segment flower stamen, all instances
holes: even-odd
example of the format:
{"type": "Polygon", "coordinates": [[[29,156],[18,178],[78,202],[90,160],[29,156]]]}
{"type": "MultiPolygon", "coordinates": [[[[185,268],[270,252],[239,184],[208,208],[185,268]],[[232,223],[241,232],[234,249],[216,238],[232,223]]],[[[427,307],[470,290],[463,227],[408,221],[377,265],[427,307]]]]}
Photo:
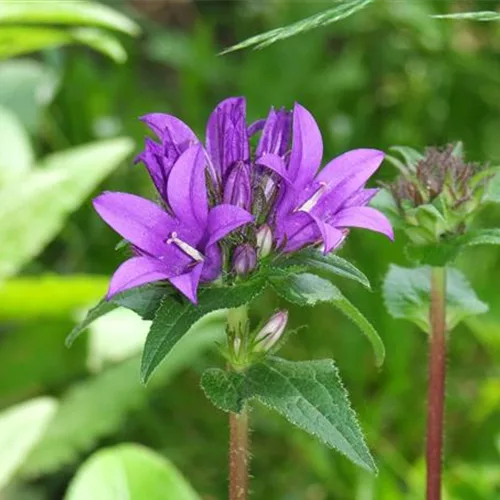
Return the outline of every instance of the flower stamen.
{"type": "Polygon", "coordinates": [[[166,241],[167,244],[174,244],[182,251],[187,255],[197,262],[201,262],[205,260],[205,257],[196,249],[187,243],[182,240],[178,238],[177,232],[172,232],[169,237],[166,241]]]}
{"type": "Polygon", "coordinates": [[[320,186],[309,199],[302,204],[299,208],[295,209],[295,212],[299,211],[306,212],[310,212],[317,204],[324,193],[328,185],[328,183],[324,181],[320,182],[320,186]]]}

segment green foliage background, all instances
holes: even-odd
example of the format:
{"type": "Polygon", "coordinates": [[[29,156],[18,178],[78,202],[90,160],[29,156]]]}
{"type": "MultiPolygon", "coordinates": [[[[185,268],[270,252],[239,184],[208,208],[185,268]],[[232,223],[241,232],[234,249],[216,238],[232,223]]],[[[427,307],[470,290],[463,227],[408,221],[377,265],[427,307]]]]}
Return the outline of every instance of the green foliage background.
{"type": "MultiPolygon", "coordinates": [[[[122,136],[133,137],[138,153],[145,131],[137,117],[153,110],[177,114],[202,135],[208,114],[218,101],[230,95],[246,95],[250,120],[264,116],[271,105],[290,107],[296,100],[313,112],[323,132],[326,159],[354,147],[386,148],[397,143],[418,148],[462,139],[468,158],[500,166],[500,24],[430,18],[454,10],[495,10],[499,2],[377,1],[352,17],[254,51],[248,49],[220,56],[222,50],[255,34],[290,23],[331,6],[330,2],[178,1],[111,2],[143,28],[139,39],[117,34],[129,58],[121,66],[83,46],[56,48],[0,63],[0,106],[9,109],[27,130],[37,158],[95,141],[122,136]]],[[[225,498],[227,417],[210,406],[198,384],[203,369],[218,360],[214,354],[191,345],[173,370],[156,375],[144,393],[138,386],[137,348],[115,354],[128,318],[102,325],[115,333],[98,368],[88,362],[98,349],[87,335],[67,351],[63,338],[75,323],[77,311],[95,302],[106,288],[106,278],[122,259],[116,235],[99,220],[86,200],[43,251],[24,265],[19,275],[0,283],[0,403],[3,408],[39,395],[54,396],[64,408],[64,417],[26,461],[1,498],[11,500],[63,498],[68,482],[84,459],[100,447],[133,440],[167,455],[205,500],[225,498]]],[[[375,365],[370,344],[341,313],[327,305],[291,309],[291,327],[307,324],[284,348],[289,359],[334,358],[378,464],[379,476],[374,478],[260,406],[253,412],[254,499],[321,500],[422,499],[426,382],[427,340],[415,325],[391,318],[383,307],[381,282],[391,263],[405,266],[404,237],[398,234],[395,245],[376,234],[354,230],[341,254],[369,276],[374,292],[339,277],[338,286],[379,330],[386,346],[386,362],[380,370],[375,365]]],[[[490,304],[490,312],[467,322],[455,331],[450,342],[445,482],[449,500],[493,500],[500,497],[500,254],[495,246],[472,248],[459,259],[458,266],[472,282],[480,299],[490,304]]],[[[108,189],[128,191],[155,197],[146,174],[129,159],[95,190],[108,189]]],[[[485,227],[499,227],[500,211],[492,205],[481,214],[485,227]]],[[[257,304],[264,313],[276,308],[280,300],[271,293],[257,304]]],[[[6,146],[0,150],[0,170],[17,164],[6,146]]],[[[386,162],[377,180],[390,180],[396,173],[386,162]]],[[[49,206],[65,193],[54,192],[44,205],[49,206]]]]}

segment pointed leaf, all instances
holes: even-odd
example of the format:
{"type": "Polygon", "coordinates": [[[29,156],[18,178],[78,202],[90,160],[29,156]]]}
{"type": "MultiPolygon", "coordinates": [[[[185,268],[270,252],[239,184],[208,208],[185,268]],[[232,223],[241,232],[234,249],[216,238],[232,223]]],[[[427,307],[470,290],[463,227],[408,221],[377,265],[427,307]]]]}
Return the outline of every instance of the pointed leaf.
{"type": "Polygon", "coordinates": [[[204,372],[201,379],[201,386],[206,396],[212,404],[221,410],[228,412],[239,413],[243,407],[246,395],[244,386],[245,382],[245,374],[226,371],[216,368],[211,368],[204,372]]]}
{"type": "MultiPolygon", "coordinates": [[[[392,264],[384,280],[383,289],[384,300],[389,313],[396,318],[406,319],[418,325],[423,330],[429,333],[429,310],[430,304],[429,300],[431,284],[430,277],[432,268],[427,266],[412,269],[404,268],[392,264]]],[[[483,313],[488,310],[488,306],[478,298],[464,275],[458,270],[451,268],[447,268],[446,283],[446,318],[447,330],[450,331],[465,318],[483,313]]]]}
{"type": "Polygon", "coordinates": [[[176,343],[184,336],[194,323],[208,313],[216,310],[237,307],[253,300],[265,288],[265,278],[257,277],[239,285],[229,286],[215,286],[202,289],[199,293],[197,306],[186,300],[177,300],[168,298],[161,305],[157,311],[145,344],[142,361],[141,372],[142,381],[146,383],[158,364],[165,358],[176,343]]]}
{"type": "Polygon", "coordinates": [[[446,14],[437,15],[430,16],[437,19],[449,19],[462,20],[485,21],[500,21],[500,13],[495,11],[479,11],[475,12],[462,12],[446,14]]]}
{"type": "Polygon", "coordinates": [[[65,496],[65,500],[122,500],[126,499],[135,500],[200,500],[200,498],[179,471],[164,457],[142,446],[134,444],[126,444],[99,450],[85,462],[74,477],[65,496]]]}
{"type": "Polygon", "coordinates": [[[342,294],[338,288],[328,281],[315,275],[304,273],[305,274],[274,276],[271,279],[271,283],[276,292],[285,299],[300,306],[313,306],[318,303],[325,302],[330,303],[336,307],[356,324],[367,337],[371,344],[374,351],[377,366],[382,366],[385,356],[385,347],[380,337],[375,329],[359,310],[342,294]]]}
{"type": "Polygon", "coordinates": [[[307,249],[300,252],[296,253],[285,259],[280,265],[286,267],[290,267],[296,270],[307,271],[324,276],[331,280],[339,276],[354,280],[369,289],[371,288],[368,278],[358,269],[352,264],[346,260],[332,253],[325,255],[317,249],[307,249]]]}

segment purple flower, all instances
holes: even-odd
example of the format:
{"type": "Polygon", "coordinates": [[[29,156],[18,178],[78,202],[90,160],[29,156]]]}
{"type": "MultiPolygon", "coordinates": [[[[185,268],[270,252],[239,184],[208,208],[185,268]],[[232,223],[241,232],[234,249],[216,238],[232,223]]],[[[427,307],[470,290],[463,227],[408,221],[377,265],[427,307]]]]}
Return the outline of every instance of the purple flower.
{"type": "Polygon", "coordinates": [[[113,275],[108,292],[108,298],[122,291],[147,283],[162,280],[167,280],[195,304],[199,281],[212,281],[220,275],[222,268],[221,253],[217,243],[232,231],[253,220],[252,216],[242,208],[233,205],[221,204],[209,210],[204,171],[206,161],[200,144],[185,148],[185,141],[177,141],[181,135],[172,133],[177,139],[172,144],[173,157],[182,149],[169,171],[163,188],[170,212],[148,200],[131,194],[107,192],[94,199],[94,208],[109,226],[131,243],[136,255],[123,263],[113,275]]]}
{"type": "Polygon", "coordinates": [[[237,247],[234,252],[233,257],[233,268],[236,274],[240,276],[244,276],[248,274],[256,267],[257,261],[257,255],[255,249],[249,244],[244,244],[237,247]]]}
{"type": "Polygon", "coordinates": [[[390,223],[382,213],[370,207],[366,206],[376,193],[377,189],[365,189],[364,185],[381,164],[384,157],[383,152],[373,149],[360,149],[349,151],[329,162],[322,170],[318,171],[322,160],[323,148],[320,131],[312,115],[299,104],[295,104],[293,112],[292,145],[289,157],[272,152],[257,158],[256,163],[265,165],[279,174],[282,180],[278,199],[274,207],[273,220],[273,234],[279,245],[287,252],[295,251],[309,244],[322,243],[324,252],[327,253],[338,247],[344,240],[350,227],[359,227],[379,232],[393,239],[393,231],[390,223]]]}

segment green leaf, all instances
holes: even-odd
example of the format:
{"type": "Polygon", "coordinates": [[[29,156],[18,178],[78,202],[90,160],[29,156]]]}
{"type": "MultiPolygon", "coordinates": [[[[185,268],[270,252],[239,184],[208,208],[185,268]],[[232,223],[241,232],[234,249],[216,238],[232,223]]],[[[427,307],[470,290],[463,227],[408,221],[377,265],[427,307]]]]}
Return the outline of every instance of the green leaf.
{"type": "Polygon", "coordinates": [[[78,28],[70,31],[73,40],[90,47],[99,52],[100,52],[109,57],[117,63],[124,63],[127,59],[127,54],[122,44],[115,37],[110,35],[104,31],[94,28],[78,28]]]}
{"type": "Polygon", "coordinates": [[[85,26],[94,26],[122,32],[134,36],[139,34],[140,30],[138,25],[120,12],[100,3],[81,0],[73,2],[46,0],[39,0],[35,2],[28,1],[0,2],[0,24],[12,23],[21,24],[57,24],[85,26]]]}
{"type": "Polygon", "coordinates": [[[494,167],[487,170],[492,172],[493,175],[487,185],[485,194],[484,201],[494,203],[500,203],[500,172],[498,171],[500,167],[494,167]]]}
{"type": "Polygon", "coordinates": [[[0,106],[0,149],[1,153],[0,158],[0,187],[19,178],[27,173],[33,165],[34,161],[34,155],[29,136],[16,116],[10,111],[0,106]]]}
{"type": "Polygon", "coordinates": [[[133,142],[125,138],[99,142],[47,157],[40,168],[34,170],[24,178],[23,183],[16,183],[0,191],[0,239],[3,243],[0,247],[0,279],[14,275],[26,263],[34,258],[56,235],[64,224],[67,216],[81,205],[100,182],[130,154],[133,148],[133,142]]]}
{"type": "Polygon", "coordinates": [[[476,12],[465,12],[437,15],[430,16],[437,19],[449,19],[462,20],[485,21],[500,21],[500,13],[495,11],[478,11],[476,12]]]}
{"type": "Polygon", "coordinates": [[[164,457],[142,446],[134,444],[126,444],[101,450],[89,458],[81,467],[71,482],[64,500],[122,500],[126,499],[135,500],[202,500],[173,464],[164,457]]]}
{"type": "Polygon", "coordinates": [[[323,26],[342,20],[363,9],[370,4],[373,0],[350,0],[339,2],[337,6],[314,15],[287,26],[277,28],[250,38],[223,51],[222,54],[238,50],[249,47],[253,47],[259,49],[266,47],[276,42],[308,31],[323,26]]]}
{"type": "Polygon", "coordinates": [[[35,277],[25,276],[10,279],[0,286],[0,319],[27,321],[31,319],[54,317],[66,317],[71,315],[76,311],[85,307],[105,292],[109,281],[108,277],[92,275],[39,275],[35,277]],[[50,297],[49,302],[46,297],[50,297]]]}
{"type": "Polygon", "coordinates": [[[62,395],[59,409],[43,437],[27,459],[21,471],[24,478],[33,479],[42,475],[51,474],[78,461],[82,454],[89,452],[103,439],[114,434],[123,427],[131,413],[145,407],[148,403],[148,399],[160,389],[164,392],[180,372],[190,365],[224,336],[226,315],[219,313],[213,313],[203,318],[174,348],[168,358],[158,369],[155,375],[146,388],[141,383],[138,376],[140,368],[140,354],[122,362],[108,367],[98,374],[71,386],[69,390],[62,395]]]}
{"type": "Polygon", "coordinates": [[[206,396],[212,404],[221,410],[228,412],[239,413],[243,407],[246,395],[244,386],[245,382],[245,374],[227,371],[216,368],[206,369],[201,378],[201,386],[206,396]]]}
{"type": "Polygon", "coordinates": [[[115,296],[110,300],[103,299],[95,306],[89,310],[85,318],[71,331],[66,340],[66,345],[69,347],[88,326],[100,317],[120,306],[130,309],[135,312],[144,319],[151,320],[164,297],[169,294],[169,290],[165,287],[153,285],[146,285],[125,291],[115,296]]]}
{"type": "Polygon", "coordinates": [[[418,151],[410,147],[404,146],[393,146],[388,149],[395,152],[399,154],[403,159],[405,168],[404,171],[414,172],[416,168],[417,163],[423,159],[424,155],[418,151]]]}
{"type": "Polygon", "coordinates": [[[46,397],[40,397],[9,408],[0,413],[0,488],[4,487],[24,461],[26,457],[45,431],[57,408],[56,400],[46,397]]]}
{"type": "Polygon", "coordinates": [[[336,366],[332,360],[325,360],[294,362],[276,358],[268,358],[265,362],[252,365],[246,372],[229,374],[221,370],[208,370],[202,378],[202,386],[210,400],[222,410],[236,412],[240,411],[245,400],[255,399],[282,415],[293,424],[319,439],[328,446],[337,450],[355,463],[371,472],[378,471],[366,445],[355,414],[350,405],[347,392],[342,385],[336,366]]]}
{"type": "Polygon", "coordinates": [[[313,306],[319,303],[326,302],[330,303],[336,307],[350,319],[351,319],[366,336],[370,342],[374,351],[377,367],[383,364],[385,356],[385,347],[380,337],[375,329],[359,310],[342,294],[338,288],[328,281],[315,275],[304,273],[305,274],[275,276],[270,279],[271,283],[276,292],[286,300],[301,306],[313,306]]]}
{"type": "Polygon", "coordinates": [[[500,245],[500,228],[494,228],[490,229],[470,230],[465,235],[442,240],[439,244],[429,245],[417,245],[409,244],[406,249],[406,253],[410,259],[418,263],[434,266],[443,266],[454,261],[460,254],[468,248],[481,245],[500,245]]]}
{"type": "MultiPolygon", "coordinates": [[[[384,300],[389,313],[394,317],[408,320],[418,325],[425,332],[430,332],[429,321],[429,315],[431,283],[430,278],[432,268],[427,266],[412,269],[404,268],[392,264],[384,280],[383,289],[384,300]]],[[[446,283],[446,320],[447,330],[450,331],[465,318],[483,313],[488,310],[488,306],[478,298],[465,277],[460,271],[452,268],[447,268],[446,283]]]]}
{"type": "Polygon", "coordinates": [[[239,307],[252,301],[264,289],[266,282],[263,277],[255,277],[254,279],[235,286],[216,286],[200,290],[198,297],[198,304],[194,305],[183,298],[182,301],[168,298],[161,305],[157,311],[145,344],[142,361],[141,372],[142,381],[146,383],[157,366],[168,354],[172,348],[186,333],[195,322],[210,312],[222,309],[239,307]]]}
{"type": "Polygon", "coordinates": [[[368,278],[358,269],[352,264],[346,260],[334,254],[330,254],[324,255],[319,251],[315,249],[307,249],[292,255],[284,260],[281,264],[285,267],[290,267],[304,271],[309,271],[326,277],[332,279],[338,276],[344,277],[356,281],[369,289],[371,288],[368,278]]]}

